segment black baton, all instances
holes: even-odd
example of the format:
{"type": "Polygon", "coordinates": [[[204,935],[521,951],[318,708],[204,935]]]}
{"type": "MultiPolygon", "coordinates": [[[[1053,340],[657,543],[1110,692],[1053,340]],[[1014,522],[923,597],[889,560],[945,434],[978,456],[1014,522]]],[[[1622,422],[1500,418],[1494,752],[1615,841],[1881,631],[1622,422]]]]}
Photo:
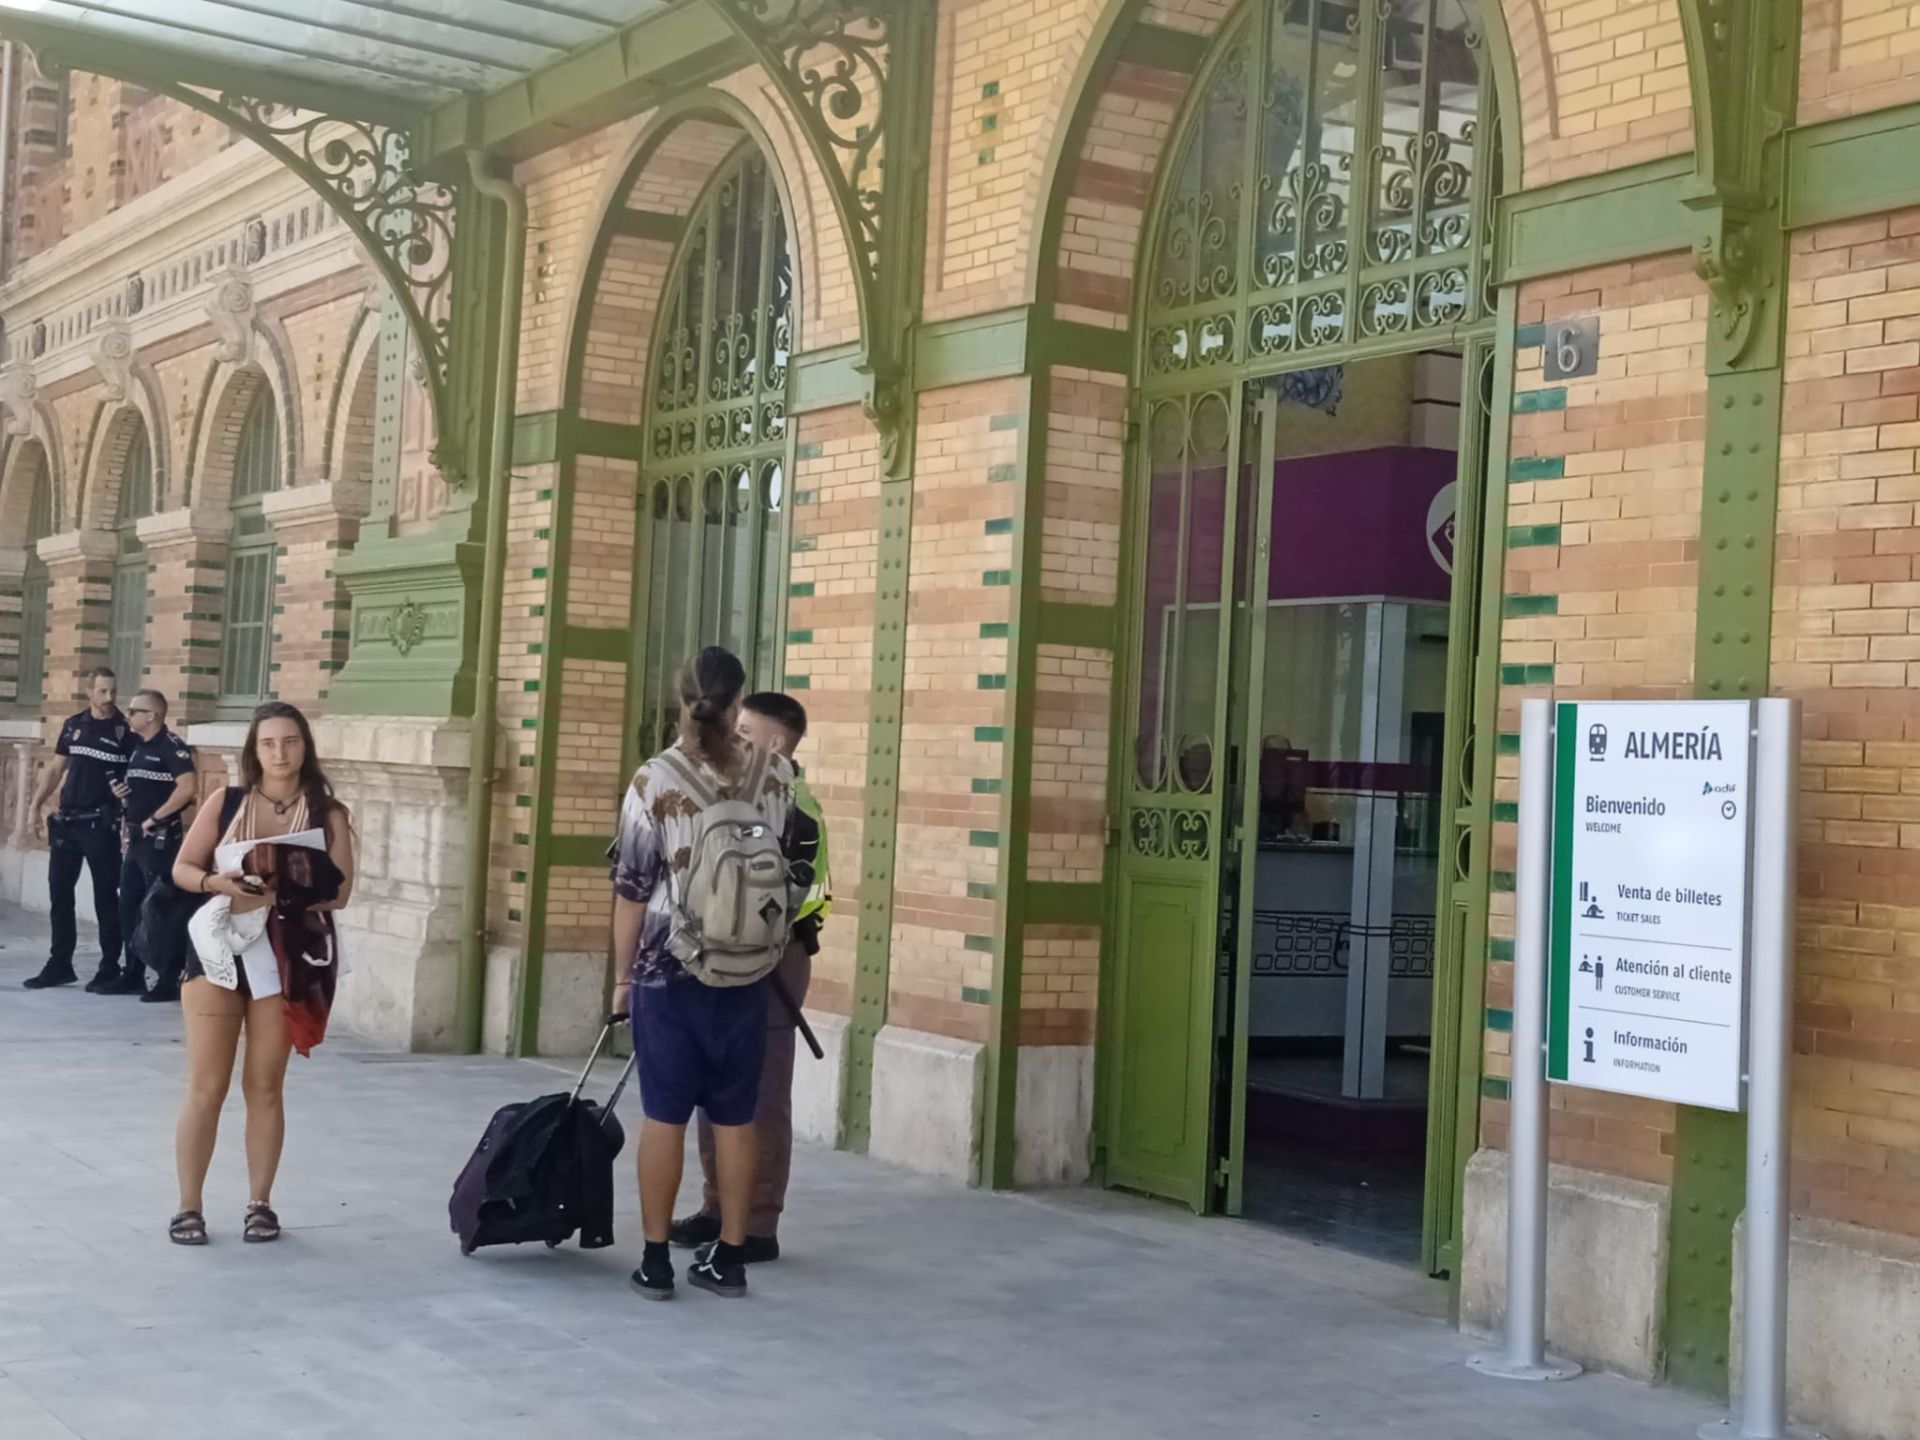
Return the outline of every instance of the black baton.
{"type": "Polygon", "coordinates": [[[824,1051],[800,1008],[777,971],[769,972],[768,978],[775,994],[790,1016],[816,1060],[824,1060],[824,1051]]]}

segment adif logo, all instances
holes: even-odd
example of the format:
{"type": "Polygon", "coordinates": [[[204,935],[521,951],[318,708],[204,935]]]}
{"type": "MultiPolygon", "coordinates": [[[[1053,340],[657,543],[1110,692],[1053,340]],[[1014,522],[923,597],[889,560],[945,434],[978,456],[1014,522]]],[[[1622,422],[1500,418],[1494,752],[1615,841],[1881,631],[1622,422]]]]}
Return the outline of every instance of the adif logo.
{"type": "Polygon", "coordinates": [[[1425,532],[1430,554],[1443,573],[1451,575],[1453,571],[1456,519],[1457,482],[1450,482],[1435,494],[1427,512],[1425,532]]]}

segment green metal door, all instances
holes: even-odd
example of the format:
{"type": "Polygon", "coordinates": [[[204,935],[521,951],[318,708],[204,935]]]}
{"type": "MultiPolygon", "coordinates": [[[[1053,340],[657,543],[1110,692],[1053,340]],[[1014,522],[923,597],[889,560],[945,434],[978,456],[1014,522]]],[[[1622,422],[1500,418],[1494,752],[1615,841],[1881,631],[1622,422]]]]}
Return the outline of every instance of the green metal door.
{"type": "Polygon", "coordinates": [[[1220,952],[1220,867],[1223,850],[1229,636],[1224,632],[1240,521],[1242,448],[1238,384],[1152,398],[1146,403],[1134,522],[1145,541],[1137,550],[1128,711],[1132,742],[1121,780],[1117,946],[1109,1035],[1121,1058],[1107,1089],[1107,1179],[1112,1183],[1181,1201],[1197,1211],[1207,1209],[1211,1194],[1216,963],[1220,952]]]}

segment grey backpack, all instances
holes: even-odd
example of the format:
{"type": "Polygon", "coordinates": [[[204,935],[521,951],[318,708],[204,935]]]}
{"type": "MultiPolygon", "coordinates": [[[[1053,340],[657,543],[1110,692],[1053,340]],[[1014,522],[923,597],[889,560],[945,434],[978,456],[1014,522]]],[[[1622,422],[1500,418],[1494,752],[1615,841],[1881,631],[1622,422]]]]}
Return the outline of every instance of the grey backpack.
{"type": "Polygon", "coordinates": [[[746,986],[766,976],[782,958],[788,941],[795,905],[780,837],[755,803],[765,782],[769,754],[756,748],[740,780],[729,790],[719,791],[699,768],[676,750],[664,751],[654,762],[666,765],[686,794],[701,808],[694,820],[688,864],[674,888],[668,949],[692,978],[720,988],[746,986]]]}

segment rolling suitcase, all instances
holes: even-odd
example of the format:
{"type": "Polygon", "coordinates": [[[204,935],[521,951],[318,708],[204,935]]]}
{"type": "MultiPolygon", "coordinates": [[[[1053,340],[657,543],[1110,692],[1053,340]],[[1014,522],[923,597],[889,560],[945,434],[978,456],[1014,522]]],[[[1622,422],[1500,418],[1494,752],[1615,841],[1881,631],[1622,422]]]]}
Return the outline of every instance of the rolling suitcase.
{"type": "Polygon", "coordinates": [[[484,1246],[542,1241],[553,1249],[578,1233],[582,1249],[601,1248],[613,1244],[613,1162],[624,1146],[624,1132],[613,1112],[635,1068],[631,1056],[605,1106],[581,1098],[591,1072],[623,1015],[610,1016],[573,1090],[509,1104],[496,1112],[455,1183],[449,1205],[451,1225],[465,1256],[484,1246]]]}

